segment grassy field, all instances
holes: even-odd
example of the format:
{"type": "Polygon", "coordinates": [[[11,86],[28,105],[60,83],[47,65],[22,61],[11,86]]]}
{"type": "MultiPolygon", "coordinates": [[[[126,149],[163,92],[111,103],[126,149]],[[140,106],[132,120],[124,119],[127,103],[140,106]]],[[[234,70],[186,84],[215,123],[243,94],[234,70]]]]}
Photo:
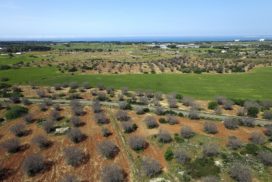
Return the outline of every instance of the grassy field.
{"type": "Polygon", "coordinates": [[[232,98],[255,99],[263,100],[264,99],[272,99],[272,68],[257,68],[248,73],[224,74],[220,75],[208,74],[197,75],[199,74],[137,74],[115,75],[71,75],[58,72],[56,68],[50,67],[45,68],[25,68],[1,71],[0,73],[0,77],[8,77],[10,83],[17,84],[53,85],[57,83],[67,83],[75,81],[79,83],[88,82],[95,86],[99,84],[102,84],[108,87],[120,88],[127,87],[132,90],[139,90],[137,89],[159,91],[166,93],[174,92],[195,97],[195,98],[206,99],[211,99],[219,95],[223,95],[232,98]]]}

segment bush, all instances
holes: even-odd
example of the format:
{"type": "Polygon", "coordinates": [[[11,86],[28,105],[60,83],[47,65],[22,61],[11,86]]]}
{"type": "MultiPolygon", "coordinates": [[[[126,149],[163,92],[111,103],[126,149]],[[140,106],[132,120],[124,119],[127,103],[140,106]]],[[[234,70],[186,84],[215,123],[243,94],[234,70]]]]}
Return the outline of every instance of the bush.
{"type": "Polygon", "coordinates": [[[85,114],[83,107],[77,100],[72,100],[70,106],[71,104],[71,108],[74,114],[78,116],[81,116],[85,114]]]}
{"type": "Polygon", "coordinates": [[[108,128],[103,128],[101,129],[102,135],[102,136],[107,137],[113,134],[112,133],[108,128]]]}
{"type": "Polygon", "coordinates": [[[272,166],[272,153],[269,151],[262,151],[258,153],[258,157],[264,165],[268,166],[272,166]]]}
{"type": "Polygon", "coordinates": [[[96,113],[95,115],[95,119],[98,125],[99,124],[108,124],[109,122],[109,120],[104,113],[100,112],[102,113],[96,113]]]}
{"type": "Polygon", "coordinates": [[[218,107],[218,103],[214,101],[212,101],[208,103],[208,109],[213,110],[217,108],[218,107]]]}
{"type": "Polygon", "coordinates": [[[208,143],[204,145],[203,148],[203,155],[206,157],[213,157],[218,155],[219,153],[218,145],[217,145],[213,143],[208,143]]]}
{"type": "Polygon", "coordinates": [[[251,107],[247,109],[247,115],[250,117],[257,117],[258,113],[259,113],[259,109],[256,107],[251,107]]]}
{"type": "Polygon", "coordinates": [[[169,98],[168,101],[169,107],[172,108],[177,108],[178,107],[177,102],[175,98],[169,98]]]}
{"type": "Polygon", "coordinates": [[[223,105],[226,101],[227,99],[226,98],[222,96],[218,96],[217,98],[216,96],[216,101],[219,105],[223,105]]]}
{"type": "Polygon", "coordinates": [[[211,176],[209,175],[216,176],[220,173],[220,167],[216,166],[214,162],[211,158],[196,158],[192,163],[187,165],[187,169],[190,175],[195,178],[200,178],[206,176],[211,176]]]}
{"type": "Polygon", "coordinates": [[[201,178],[201,182],[218,182],[221,180],[216,176],[208,176],[201,178]]]}
{"type": "Polygon", "coordinates": [[[250,127],[254,127],[255,125],[255,120],[252,118],[247,117],[243,117],[240,121],[240,124],[244,126],[250,127]]]}
{"type": "Polygon", "coordinates": [[[20,106],[14,106],[12,107],[7,111],[5,115],[6,119],[10,120],[18,118],[28,113],[28,109],[24,107],[20,106]]]}
{"type": "Polygon", "coordinates": [[[32,103],[29,99],[25,98],[22,98],[22,103],[26,106],[28,106],[32,104],[32,103]]]}
{"type": "Polygon", "coordinates": [[[78,116],[73,116],[70,120],[71,125],[74,127],[79,127],[83,125],[84,124],[78,116]]]}
{"type": "Polygon", "coordinates": [[[94,113],[98,113],[103,111],[102,110],[100,102],[97,100],[96,99],[93,103],[92,108],[94,113]]]}
{"type": "Polygon", "coordinates": [[[159,126],[155,118],[151,116],[147,116],[144,121],[145,121],[147,128],[151,129],[154,128],[158,127],[159,126]]]}
{"type": "Polygon", "coordinates": [[[75,143],[79,143],[85,139],[86,137],[86,135],[81,132],[78,128],[72,128],[67,134],[68,138],[73,142],[75,143]]]}
{"type": "Polygon", "coordinates": [[[164,115],[165,111],[164,110],[162,107],[156,107],[155,110],[155,114],[160,115],[164,115]]]}
{"type": "Polygon", "coordinates": [[[173,159],[174,155],[173,151],[169,148],[165,151],[164,156],[165,160],[169,161],[173,159]]]}
{"type": "Polygon", "coordinates": [[[179,149],[175,151],[174,154],[175,160],[179,163],[184,165],[185,164],[189,163],[191,159],[188,153],[185,151],[181,149],[179,149]]]}
{"type": "Polygon", "coordinates": [[[119,101],[119,108],[123,110],[128,110],[132,108],[130,104],[129,103],[125,101],[121,101],[120,103],[119,101]]]}
{"type": "Polygon", "coordinates": [[[169,143],[173,140],[172,139],[171,135],[168,131],[162,130],[161,129],[157,135],[157,138],[159,142],[164,143],[169,143]]]}
{"type": "Polygon", "coordinates": [[[145,111],[143,107],[138,107],[140,106],[136,107],[135,111],[136,109],[136,114],[141,115],[145,113],[145,111]]]}
{"type": "Polygon", "coordinates": [[[126,122],[122,123],[122,126],[125,133],[130,133],[136,131],[137,127],[138,128],[136,124],[131,122],[126,122]]]}
{"type": "Polygon", "coordinates": [[[193,98],[185,96],[186,97],[183,97],[182,101],[183,105],[188,106],[192,106],[194,102],[193,98]]]}
{"type": "Polygon", "coordinates": [[[16,138],[12,138],[14,139],[9,139],[4,142],[4,144],[3,142],[1,146],[9,153],[15,153],[19,151],[20,151],[21,147],[20,141],[16,138]]]}
{"type": "Polygon", "coordinates": [[[137,136],[131,136],[129,139],[129,144],[130,148],[131,148],[136,151],[142,150],[146,148],[147,148],[148,144],[143,137],[137,136]]]}
{"type": "Polygon", "coordinates": [[[44,130],[48,133],[52,132],[52,130],[53,132],[55,128],[54,124],[55,126],[55,122],[51,120],[46,120],[42,122],[42,126],[44,130]]]}
{"type": "Polygon", "coordinates": [[[205,122],[204,125],[204,130],[205,132],[210,134],[214,134],[218,133],[218,130],[216,124],[211,122],[205,122]]]}
{"type": "Polygon", "coordinates": [[[124,172],[120,167],[115,164],[110,165],[106,166],[102,169],[101,176],[101,181],[104,182],[121,182],[125,181],[125,176],[124,172]]]}
{"type": "Polygon", "coordinates": [[[264,110],[263,118],[265,119],[272,120],[272,111],[266,110],[265,112],[264,110]]]}
{"type": "Polygon", "coordinates": [[[77,177],[72,175],[68,175],[64,177],[61,181],[62,182],[80,182],[77,178],[77,177]]]}
{"type": "Polygon", "coordinates": [[[34,119],[32,115],[33,114],[28,114],[23,117],[23,118],[26,124],[27,123],[28,124],[33,123],[34,119]]]}
{"type": "Polygon", "coordinates": [[[159,123],[164,124],[168,123],[168,121],[164,118],[160,118],[159,121],[159,123]]]}
{"type": "Polygon", "coordinates": [[[41,155],[37,154],[32,154],[34,155],[31,155],[27,157],[26,158],[23,163],[23,169],[28,176],[33,176],[37,174],[43,170],[44,168],[45,170],[45,161],[43,157],[41,155]]]}
{"type": "Polygon", "coordinates": [[[242,142],[237,138],[234,136],[230,136],[228,140],[227,146],[233,150],[237,150],[238,149],[242,146],[242,142]]]}
{"type": "Polygon", "coordinates": [[[46,137],[42,135],[38,135],[34,137],[33,136],[32,143],[33,143],[39,147],[39,148],[43,149],[47,148],[51,145],[51,141],[46,138],[46,137]]]}
{"type": "Polygon", "coordinates": [[[249,168],[241,164],[236,162],[236,163],[233,164],[230,169],[229,173],[231,177],[235,180],[239,182],[250,182],[252,181],[251,172],[249,168]]]}
{"type": "Polygon", "coordinates": [[[191,108],[189,112],[188,117],[191,119],[196,120],[200,119],[199,113],[197,109],[191,108]]]}
{"type": "Polygon", "coordinates": [[[188,139],[194,136],[195,134],[195,133],[192,129],[192,128],[188,126],[185,126],[181,128],[180,135],[184,138],[188,139]]]}
{"type": "Polygon", "coordinates": [[[24,124],[16,124],[12,126],[11,125],[10,130],[15,136],[20,137],[25,136],[27,133],[26,129],[24,124]]]}
{"type": "Polygon", "coordinates": [[[105,141],[101,142],[98,146],[99,152],[104,156],[107,158],[111,159],[115,157],[118,154],[119,150],[117,146],[113,143],[110,141],[105,141]]]}
{"type": "Polygon", "coordinates": [[[267,136],[272,136],[272,125],[269,125],[265,126],[264,134],[267,136]]]}
{"type": "Polygon", "coordinates": [[[237,119],[233,118],[227,118],[224,120],[224,124],[225,128],[230,129],[234,129],[238,128],[239,122],[237,119]]]}
{"type": "Polygon", "coordinates": [[[253,132],[252,134],[251,132],[250,138],[249,138],[253,144],[261,145],[265,143],[266,141],[266,137],[261,133],[257,132],[253,132]]]}
{"type": "Polygon", "coordinates": [[[66,161],[68,165],[70,165],[74,167],[81,165],[84,161],[86,156],[85,155],[83,151],[78,148],[74,147],[69,147],[64,149],[64,156],[66,161]]]}
{"type": "Polygon", "coordinates": [[[160,174],[162,172],[162,168],[159,162],[153,159],[149,158],[145,158],[144,160],[143,158],[142,164],[142,168],[145,175],[149,177],[155,177],[155,176],[160,174]]]}
{"type": "Polygon", "coordinates": [[[48,106],[44,103],[41,103],[39,106],[41,111],[43,111],[43,112],[48,110],[48,106]]]}
{"type": "Polygon", "coordinates": [[[116,116],[117,120],[122,121],[126,121],[130,120],[130,118],[127,112],[122,110],[119,110],[116,114],[116,116]]]}
{"type": "Polygon", "coordinates": [[[260,147],[259,146],[255,144],[250,143],[246,145],[244,151],[243,149],[242,153],[245,154],[257,155],[260,150],[260,147]]]}
{"type": "Polygon", "coordinates": [[[178,121],[176,117],[174,116],[170,115],[166,117],[168,118],[166,119],[169,124],[172,125],[178,124],[178,121]]]}
{"type": "Polygon", "coordinates": [[[233,103],[234,105],[233,101],[229,100],[227,100],[225,101],[223,106],[225,110],[232,110],[233,108],[233,103]]]}

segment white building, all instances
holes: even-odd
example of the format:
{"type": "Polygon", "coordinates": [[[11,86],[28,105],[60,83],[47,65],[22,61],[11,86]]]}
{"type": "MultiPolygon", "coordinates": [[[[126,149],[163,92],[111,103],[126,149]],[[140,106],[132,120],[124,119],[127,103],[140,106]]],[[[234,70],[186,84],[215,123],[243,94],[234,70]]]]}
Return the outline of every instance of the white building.
{"type": "Polygon", "coordinates": [[[264,42],[266,40],[264,39],[259,39],[260,42],[264,42]]]}

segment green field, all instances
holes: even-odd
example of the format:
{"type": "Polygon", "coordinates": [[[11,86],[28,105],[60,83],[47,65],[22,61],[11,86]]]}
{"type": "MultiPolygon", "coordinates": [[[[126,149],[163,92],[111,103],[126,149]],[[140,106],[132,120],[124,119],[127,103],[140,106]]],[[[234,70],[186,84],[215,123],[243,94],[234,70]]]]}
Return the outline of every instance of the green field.
{"type": "Polygon", "coordinates": [[[272,68],[255,68],[252,72],[231,74],[154,74],[137,74],[115,75],[71,75],[58,72],[56,68],[50,67],[45,68],[25,68],[0,71],[0,77],[8,77],[11,84],[25,84],[48,85],[53,85],[57,83],[68,83],[74,81],[79,83],[88,82],[95,86],[99,84],[102,84],[108,87],[120,88],[127,87],[132,90],[138,90],[140,89],[145,90],[160,91],[166,93],[176,92],[185,95],[193,96],[194,98],[207,99],[211,99],[219,95],[223,95],[230,98],[253,99],[257,99],[261,100],[266,99],[272,99],[272,68]]]}

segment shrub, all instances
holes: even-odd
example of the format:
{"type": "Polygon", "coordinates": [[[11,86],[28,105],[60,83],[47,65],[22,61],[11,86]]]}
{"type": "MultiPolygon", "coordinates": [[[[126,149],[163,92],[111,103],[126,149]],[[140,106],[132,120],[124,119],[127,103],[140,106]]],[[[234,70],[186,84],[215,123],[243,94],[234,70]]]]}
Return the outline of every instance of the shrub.
{"type": "Polygon", "coordinates": [[[139,104],[144,105],[148,105],[149,101],[147,97],[145,96],[143,96],[139,98],[139,104]]]}
{"type": "Polygon", "coordinates": [[[160,115],[164,115],[165,112],[163,108],[161,107],[155,107],[155,114],[160,115]]]}
{"type": "Polygon", "coordinates": [[[23,117],[23,118],[25,122],[26,123],[31,124],[29,123],[33,123],[34,119],[32,115],[33,114],[28,114],[23,117]]]}
{"type": "Polygon", "coordinates": [[[81,132],[78,128],[72,128],[67,134],[68,138],[73,142],[75,143],[79,143],[85,139],[86,137],[86,135],[81,132]]]}
{"type": "Polygon", "coordinates": [[[196,120],[200,119],[199,113],[197,109],[191,108],[189,112],[188,117],[191,119],[196,120]]]}
{"type": "Polygon", "coordinates": [[[211,122],[205,122],[204,125],[204,130],[205,132],[210,134],[214,134],[218,133],[218,130],[216,124],[211,122]]]}
{"type": "Polygon", "coordinates": [[[92,108],[94,113],[98,113],[103,111],[102,110],[100,102],[97,100],[96,99],[93,103],[92,108]]]}
{"type": "Polygon", "coordinates": [[[79,127],[83,125],[84,124],[78,116],[73,116],[70,120],[71,125],[74,127],[79,127]]]}
{"type": "Polygon", "coordinates": [[[46,137],[42,135],[38,135],[34,137],[33,136],[32,143],[33,143],[39,147],[39,148],[43,149],[47,148],[51,145],[51,141],[46,138],[46,137]]]}
{"type": "Polygon", "coordinates": [[[192,106],[194,102],[193,98],[185,96],[186,97],[183,97],[182,101],[183,105],[188,106],[192,106]]]}
{"type": "Polygon", "coordinates": [[[256,107],[251,107],[247,109],[247,115],[251,117],[257,117],[258,113],[259,113],[259,109],[256,107]]]}
{"type": "Polygon", "coordinates": [[[44,103],[41,103],[39,106],[41,111],[47,111],[48,110],[48,106],[44,103]]]}
{"type": "Polygon", "coordinates": [[[131,136],[129,139],[129,145],[133,150],[137,151],[145,149],[148,145],[148,144],[143,137],[137,136],[131,136]]]}
{"type": "Polygon", "coordinates": [[[213,143],[207,143],[209,144],[205,144],[203,147],[203,155],[206,157],[213,157],[218,155],[219,153],[218,145],[217,145],[213,143]]]}
{"type": "Polygon", "coordinates": [[[140,106],[136,107],[135,111],[136,109],[136,114],[141,115],[145,113],[145,111],[143,107],[138,107],[140,106]]]}
{"type": "Polygon", "coordinates": [[[108,99],[105,93],[103,92],[98,92],[96,99],[100,101],[106,101],[108,99]]]}
{"type": "Polygon", "coordinates": [[[172,139],[171,135],[168,131],[162,130],[161,129],[157,135],[157,138],[159,142],[164,143],[169,143],[173,140],[172,139]]]}
{"type": "Polygon", "coordinates": [[[64,156],[66,161],[68,165],[70,165],[74,167],[78,166],[84,162],[85,158],[86,157],[84,153],[81,149],[74,147],[69,147],[64,149],[64,156]]]}
{"type": "Polygon", "coordinates": [[[211,158],[197,158],[191,163],[187,165],[187,169],[190,175],[195,178],[199,178],[201,177],[213,175],[216,176],[220,173],[220,167],[216,166],[214,162],[211,158]]]}
{"type": "Polygon", "coordinates": [[[234,129],[238,128],[239,123],[237,119],[233,118],[228,118],[224,119],[224,124],[225,128],[230,129],[234,129]]]}
{"type": "Polygon", "coordinates": [[[264,110],[263,118],[265,119],[272,120],[272,111],[266,110],[265,112],[264,110]]]}
{"type": "Polygon", "coordinates": [[[122,126],[125,133],[130,133],[136,131],[137,127],[138,128],[136,124],[131,122],[126,122],[122,123],[122,126]]]}
{"type": "Polygon", "coordinates": [[[118,154],[119,150],[117,146],[113,143],[110,141],[105,141],[101,142],[98,146],[99,152],[104,156],[107,158],[111,159],[115,157],[118,154]]]}
{"type": "Polygon", "coordinates": [[[264,134],[268,136],[272,136],[272,125],[269,125],[265,126],[264,134]]]}
{"type": "Polygon", "coordinates": [[[102,135],[102,136],[107,137],[113,134],[112,133],[108,128],[103,128],[101,129],[102,135]]]}
{"type": "Polygon", "coordinates": [[[218,96],[217,98],[216,96],[216,101],[219,105],[223,105],[226,101],[227,99],[226,98],[222,96],[218,96]]]}
{"type": "Polygon", "coordinates": [[[126,121],[130,120],[130,118],[127,112],[122,110],[119,110],[116,114],[116,116],[117,120],[122,121],[126,121]]]}
{"type": "Polygon", "coordinates": [[[168,123],[168,121],[164,118],[160,118],[159,121],[159,123],[164,124],[168,123]]]}
{"type": "Polygon", "coordinates": [[[208,103],[208,109],[213,110],[217,108],[218,107],[218,103],[214,101],[212,101],[208,103]]]}
{"type": "Polygon", "coordinates": [[[247,111],[245,111],[247,110],[243,108],[239,108],[237,112],[237,116],[245,116],[247,111]]]}
{"type": "Polygon", "coordinates": [[[10,120],[18,118],[28,113],[28,109],[24,107],[20,106],[14,106],[12,107],[7,111],[5,115],[6,119],[10,120]]]}
{"type": "Polygon", "coordinates": [[[52,112],[51,110],[50,117],[53,121],[59,121],[62,117],[58,111],[54,110],[52,112]]]}
{"type": "Polygon", "coordinates": [[[250,143],[246,145],[244,151],[243,149],[242,153],[254,155],[257,155],[260,150],[260,147],[258,145],[251,143],[250,143]]]}
{"type": "Polygon", "coordinates": [[[232,110],[233,108],[233,103],[234,105],[233,101],[229,100],[227,100],[225,101],[223,106],[225,110],[232,110]]]}
{"type": "Polygon", "coordinates": [[[145,121],[147,128],[151,129],[154,128],[158,127],[159,126],[155,118],[151,116],[147,116],[144,121],[145,121]]]}
{"type": "Polygon", "coordinates": [[[195,134],[195,133],[192,129],[192,128],[188,126],[185,126],[181,128],[180,135],[184,138],[188,139],[194,136],[195,134]]]}
{"type": "Polygon", "coordinates": [[[29,99],[25,98],[22,98],[22,103],[27,106],[32,104],[32,103],[29,99]]]}
{"type": "Polygon", "coordinates": [[[119,108],[123,110],[127,110],[131,109],[131,105],[127,102],[126,101],[122,101],[120,102],[119,103],[119,108]]]}
{"type": "Polygon", "coordinates": [[[21,146],[20,141],[16,138],[12,138],[14,139],[9,139],[4,142],[3,142],[1,146],[9,153],[15,153],[19,151],[20,151],[21,146]]]}
{"type": "Polygon", "coordinates": [[[68,175],[64,177],[61,181],[62,182],[80,182],[77,178],[77,177],[72,175],[68,175]]]}
{"type": "Polygon", "coordinates": [[[51,120],[46,120],[42,122],[42,126],[44,130],[48,133],[52,132],[52,130],[53,132],[55,128],[54,124],[55,126],[55,122],[51,120]]]}
{"type": "Polygon", "coordinates": [[[102,170],[101,177],[101,181],[104,182],[121,182],[125,181],[125,176],[124,172],[120,167],[115,164],[111,164],[113,165],[108,165],[103,168],[102,170]]]}
{"type": "Polygon", "coordinates": [[[208,176],[201,178],[201,182],[218,182],[221,180],[216,176],[208,176]]]}
{"type": "Polygon", "coordinates": [[[264,165],[271,166],[272,166],[272,153],[269,151],[262,151],[258,153],[258,157],[264,165]]]}
{"type": "Polygon", "coordinates": [[[98,124],[108,124],[109,122],[109,120],[104,113],[100,112],[102,113],[96,113],[95,115],[95,119],[98,124]]]}
{"type": "Polygon", "coordinates": [[[237,138],[234,136],[230,136],[228,140],[227,146],[233,150],[237,150],[238,149],[242,146],[242,142],[237,138]]]}
{"type": "Polygon", "coordinates": [[[164,156],[165,160],[169,161],[173,159],[174,155],[173,151],[169,148],[165,151],[164,156]]]}
{"type": "Polygon", "coordinates": [[[178,163],[183,164],[188,164],[186,163],[190,162],[191,159],[188,153],[185,151],[181,149],[179,149],[175,151],[174,154],[175,159],[178,163]]]}
{"type": "Polygon", "coordinates": [[[11,125],[10,130],[15,136],[20,137],[25,136],[27,133],[26,129],[24,124],[16,124],[12,126],[11,125]]]}
{"type": "Polygon", "coordinates": [[[168,101],[169,107],[172,108],[177,108],[178,107],[177,102],[175,98],[169,98],[168,101]]]}
{"type": "Polygon", "coordinates": [[[142,168],[145,175],[149,177],[154,177],[162,172],[162,168],[159,162],[153,159],[149,158],[145,158],[144,160],[143,158],[142,164],[142,168]]]}
{"type": "Polygon", "coordinates": [[[247,117],[243,117],[240,121],[240,124],[244,126],[250,127],[254,127],[255,125],[255,120],[252,118],[247,117]]]}
{"type": "Polygon", "coordinates": [[[91,87],[90,83],[86,82],[85,81],[82,85],[84,89],[90,89],[91,87]]]}
{"type": "Polygon", "coordinates": [[[71,108],[74,114],[78,116],[84,115],[85,113],[82,105],[76,100],[72,100],[71,103],[71,108]]]}
{"type": "Polygon", "coordinates": [[[36,92],[38,96],[38,97],[42,98],[46,97],[46,94],[44,90],[37,90],[36,92]]]}
{"type": "Polygon", "coordinates": [[[253,144],[261,145],[265,143],[266,141],[266,137],[261,133],[257,132],[253,132],[252,134],[251,132],[250,138],[249,138],[253,144]]]}
{"type": "Polygon", "coordinates": [[[170,115],[168,116],[167,117],[167,122],[171,125],[179,124],[178,123],[178,121],[176,117],[171,115],[170,115]]]}
{"type": "Polygon", "coordinates": [[[236,163],[233,164],[230,169],[229,173],[232,178],[239,182],[250,182],[252,181],[251,172],[249,168],[241,164],[236,162],[236,163]]]}
{"type": "Polygon", "coordinates": [[[41,155],[37,154],[32,154],[34,155],[31,155],[27,157],[26,158],[23,163],[23,169],[28,176],[33,176],[40,172],[44,169],[45,169],[45,161],[43,157],[41,155]]]}

